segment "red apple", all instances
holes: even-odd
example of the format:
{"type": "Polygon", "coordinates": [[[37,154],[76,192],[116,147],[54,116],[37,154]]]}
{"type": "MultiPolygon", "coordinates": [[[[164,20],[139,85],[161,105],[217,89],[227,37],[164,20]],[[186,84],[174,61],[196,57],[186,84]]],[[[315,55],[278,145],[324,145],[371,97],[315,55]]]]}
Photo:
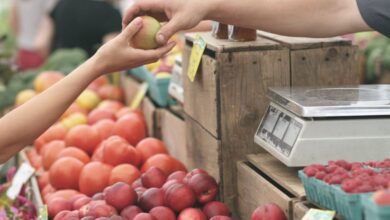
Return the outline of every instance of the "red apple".
{"type": "Polygon", "coordinates": [[[134,220],[156,220],[156,218],[151,215],[147,213],[139,213],[141,214],[137,214],[133,219],[134,220]]]}
{"type": "Polygon", "coordinates": [[[187,208],[180,212],[179,216],[178,216],[177,220],[207,220],[206,216],[204,214],[200,209],[192,208],[187,208]]]}
{"type": "Polygon", "coordinates": [[[132,184],[132,188],[134,189],[139,187],[143,187],[142,181],[140,177],[139,179],[135,180],[132,184]]]}
{"type": "Polygon", "coordinates": [[[110,217],[109,220],[124,220],[124,218],[120,216],[116,215],[114,215],[110,217]]]}
{"type": "Polygon", "coordinates": [[[176,183],[176,184],[171,185],[167,190],[165,194],[165,204],[173,210],[179,212],[182,210],[193,206],[196,200],[194,193],[189,186],[180,183],[176,183]]]}
{"type": "Polygon", "coordinates": [[[147,189],[143,187],[139,187],[135,189],[134,189],[138,196],[138,199],[140,199],[142,195],[147,189]]]}
{"type": "Polygon", "coordinates": [[[144,211],[148,211],[155,207],[164,205],[164,192],[161,190],[163,189],[153,188],[149,188],[151,189],[147,189],[144,193],[143,192],[139,200],[139,205],[144,211]]]}
{"type": "Polygon", "coordinates": [[[223,216],[229,216],[229,210],[227,206],[223,203],[218,201],[213,201],[208,203],[203,207],[203,211],[206,216],[208,219],[218,215],[223,216]]]}
{"type": "Polygon", "coordinates": [[[232,220],[232,218],[227,216],[221,216],[217,215],[219,216],[215,216],[211,218],[209,219],[211,220],[232,220]]]}
{"type": "Polygon", "coordinates": [[[96,200],[94,201],[100,200],[104,200],[104,194],[102,193],[97,193],[92,196],[92,200],[96,200]]]}
{"type": "Polygon", "coordinates": [[[174,212],[170,209],[166,207],[160,206],[158,207],[156,207],[150,210],[149,214],[150,214],[158,220],[176,220],[176,216],[174,212]]]}
{"type": "Polygon", "coordinates": [[[49,217],[53,218],[59,213],[62,211],[68,210],[68,211],[72,210],[72,203],[69,201],[63,198],[57,198],[50,200],[48,203],[48,211],[49,217]]]}
{"type": "Polygon", "coordinates": [[[160,169],[156,167],[152,167],[143,174],[142,174],[141,178],[142,184],[145,188],[153,188],[151,187],[159,188],[163,186],[167,178],[164,172],[160,169]]]}
{"type": "Polygon", "coordinates": [[[273,203],[269,203],[260,207],[259,207],[252,213],[251,220],[287,220],[287,218],[284,213],[282,209],[277,205],[273,203]]]}
{"type": "Polygon", "coordinates": [[[177,183],[184,183],[176,179],[172,179],[174,180],[170,180],[165,183],[162,188],[165,193],[169,188],[171,186],[177,183]]]}
{"type": "Polygon", "coordinates": [[[73,202],[73,208],[74,210],[78,210],[85,205],[92,201],[92,199],[91,198],[86,196],[83,196],[79,198],[73,202]]]}
{"type": "Polygon", "coordinates": [[[60,212],[55,216],[54,220],[64,220],[75,219],[79,219],[79,212],[77,210],[73,211],[65,210],[60,212]]]}
{"type": "MultiPolygon", "coordinates": [[[[115,208],[111,206],[99,201],[95,201],[88,204],[87,207],[86,215],[84,216],[92,216],[96,218],[103,217],[109,217],[117,213],[115,208]]],[[[81,210],[80,211],[81,213],[81,210]]]]}
{"type": "Polygon", "coordinates": [[[177,179],[175,180],[183,181],[185,177],[187,174],[186,172],[182,171],[177,171],[173,173],[168,176],[167,181],[177,179]]]}
{"type": "Polygon", "coordinates": [[[188,180],[188,184],[194,192],[196,196],[198,202],[202,203],[203,204],[214,200],[215,199],[218,192],[218,185],[214,178],[206,174],[200,173],[201,174],[196,174],[193,176],[188,180]]]}
{"type": "Polygon", "coordinates": [[[122,217],[126,220],[132,220],[137,214],[142,213],[142,210],[137,206],[129,206],[125,208],[120,212],[122,213],[120,213],[122,217]]]}
{"type": "Polygon", "coordinates": [[[188,182],[194,175],[199,174],[206,174],[208,175],[207,171],[206,171],[202,169],[199,168],[195,169],[187,173],[183,180],[185,183],[189,183],[188,182]]]}
{"type": "Polygon", "coordinates": [[[126,207],[135,204],[138,198],[136,193],[132,188],[131,186],[127,184],[122,182],[118,182],[111,186],[105,188],[103,193],[104,195],[105,201],[110,205],[114,207],[118,210],[121,210],[126,207]]]}

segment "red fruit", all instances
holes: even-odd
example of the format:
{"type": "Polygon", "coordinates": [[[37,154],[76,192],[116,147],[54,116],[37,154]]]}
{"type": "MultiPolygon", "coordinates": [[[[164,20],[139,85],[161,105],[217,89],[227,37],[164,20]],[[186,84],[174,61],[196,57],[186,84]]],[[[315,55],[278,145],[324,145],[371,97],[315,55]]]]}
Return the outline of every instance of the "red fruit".
{"type": "Polygon", "coordinates": [[[95,203],[91,202],[91,203],[86,206],[88,206],[86,214],[86,216],[92,216],[96,218],[103,217],[109,217],[113,215],[117,214],[115,208],[109,205],[97,201],[95,201],[99,203],[95,203]]]}
{"type": "Polygon", "coordinates": [[[78,210],[85,205],[86,205],[93,200],[91,198],[86,196],[81,196],[83,197],[79,198],[73,202],[73,210],[78,210]]]}
{"type": "Polygon", "coordinates": [[[124,107],[124,104],[120,103],[122,102],[111,100],[105,100],[101,102],[97,108],[98,109],[103,109],[111,111],[115,113],[119,111],[120,109],[124,107]]]}
{"type": "Polygon", "coordinates": [[[60,212],[55,216],[54,220],[64,220],[75,219],[79,219],[79,212],[77,210],[73,211],[65,210],[60,212]]]}
{"type": "Polygon", "coordinates": [[[186,175],[183,180],[185,182],[183,183],[188,183],[189,179],[191,179],[194,175],[199,174],[205,174],[210,175],[207,173],[208,172],[202,169],[198,168],[196,169],[195,169],[186,174],[186,175]]]}
{"type": "Polygon", "coordinates": [[[96,161],[103,162],[103,147],[102,142],[95,150],[91,158],[91,161],[96,161]]]}
{"type": "Polygon", "coordinates": [[[105,99],[105,100],[109,99],[110,100],[123,101],[124,95],[122,90],[120,87],[108,84],[101,86],[98,90],[98,95],[99,95],[101,99],[105,99]]]}
{"type": "Polygon", "coordinates": [[[304,173],[309,177],[311,177],[315,176],[315,175],[318,170],[316,168],[308,166],[309,167],[305,167],[304,169],[304,173]]]}
{"type": "Polygon", "coordinates": [[[117,215],[114,215],[110,217],[109,220],[123,220],[123,218],[122,217],[117,215]]]}
{"type": "Polygon", "coordinates": [[[187,174],[186,172],[182,171],[177,171],[175,172],[174,172],[170,175],[168,176],[167,181],[171,180],[175,180],[174,179],[179,181],[183,181],[187,174]]]}
{"type": "Polygon", "coordinates": [[[103,193],[107,204],[111,205],[117,209],[117,210],[121,210],[126,207],[135,204],[138,198],[136,193],[132,188],[131,186],[127,184],[122,182],[118,182],[113,185],[106,188],[105,188],[103,193]]]}
{"type": "Polygon", "coordinates": [[[165,174],[169,176],[172,173],[176,171],[187,171],[182,167],[177,166],[178,163],[180,163],[178,160],[168,155],[164,154],[158,154],[149,158],[143,165],[141,170],[142,174],[152,167],[157,167],[161,169],[165,174]]]}
{"type": "Polygon", "coordinates": [[[140,177],[139,179],[135,180],[132,185],[132,188],[135,189],[139,187],[143,187],[142,182],[140,177]]]}
{"type": "Polygon", "coordinates": [[[142,162],[145,162],[146,160],[154,155],[159,154],[168,154],[167,148],[161,140],[151,137],[144,139],[137,144],[136,149],[140,152],[142,160],[142,162]]]}
{"type": "Polygon", "coordinates": [[[52,126],[39,137],[38,137],[34,143],[36,149],[39,154],[41,150],[42,150],[43,146],[48,143],[55,140],[64,140],[67,132],[66,128],[60,124],[56,124],[52,126]]]}
{"type": "Polygon", "coordinates": [[[128,114],[135,114],[139,116],[140,118],[144,119],[144,115],[143,112],[138,109],[132,109],[128,107],[123,107],[125,108],[121,108],[117,113],[116,111],[116,118],[118,119],[128,114]]]}
{"type": "Polygon", "coordinates": [[[103,109],[93,109],[88,115],[87,120],[89,125],[93,125],[98,122],[105,119],[113,120],[114,122],[115,118],[115,114],[111,111],[110,111],[103,109]]]}
{"type": "Polygon", "coordinates": [[[148,211],[153,208],[156,207],[165,205],[164,204],[164,193],[161,189],[155,188],[149,188],[151,189],[147,189],[144,193],[143,192],[139,200],[139,205],[143,210],[148,211]]]}
{"type": "Polygon", "coordinates": [[[354,179],[347,179],[343,180],[343,181],[341,185],[341,187],[344,191],[349,193],[354,191],[355,189],[359,184],[359,182],[354,179]]]}
{"type": "Polygon", "coordinates": [[[330,165],[326,167],[326,172],[328,173],[332,173],[338,168],[339,168],[337,165],[333,164],[330,165]]]}
{"type": "Polygon", "coordinates": [[[347,170],[351,170],[351,164],[344,160],[337,160],[339,161],[335,161],[335,164],[347,170]]]}
{"type": "Polygon", "coordinates": [[[130,185],[141,176],[141,174],[139,170],[134,166],[130,164],[122,164],[113,168],[111,172],[109,180],[109,184],[111,185],[118,182],[124,182],[130,185]]]}
{"type": "Polygon", "coordinates": [[[67,147],[61,151],[58,156],[58,158],[69,157],[71,157],[79,160],[85,164],[89,163],[90,161],[90,159],[87,153],[80,149],[75,147],[67,147]]]}
{"type": "Polygon", "coordinates": [[[287,220],[287,217],[286,217],[284,212],[283,211],[278,205],[271,203],[259,207],[252,213],[251,220],[287,220]]]}
{"type": "Polygon", "coordinates": [[[132,220],[137,214],[142,213],[142,211],[139,207],[135,206],[129,206],[125,208],[121,211],[121,216],[126,220],[132,220]]]}
{"type": "Polygon", "coordinates": [[[101,140],[104,140],[113,135],[113,129],[115,125],[115,122],[112,120],[108,119],[104,119],[97,122],[93,125],[93,129],[94,127],[98,132],[100,136],[101,140]]]}
{"type": "Polygon", "coordinates": [[[134,165],[137,166],[138,160],[137,154],[135,153],[135,149],[130,145],[128,144],[126,140],[118,136],[111,136],[102,143],[103,149],[103,162],[114,166],[121,164],[124,164],[129,163],[134,165]]]}
{"type": "Polygon", "coordinates": [[[45,172],[41,173],[38,177],[38,181],[39,189],[42,191],[45,187],[45,186],[49,184],[49,172],[45,172]]]}
{"type": "Polygon", "coordinates": [[[141,198],[142,195],[147,189],[143,187],[139,187],[134,189],[138,196],[138,198],[141,198]]]}
{"type": "Polygon", "coordinates": [[[204,214],[200,209],[192,208],[188,208],[180,212],[179,216],[178,216],[177,220],[207,220],[206,216],[204,214]]]}
{"type": "Polygon", "coordinates": [[[66,136],[65,140],[67,145],[77,147],[91,155],[94,151],[100,142],[101,141],[100,136],[96,129],[90,126],[86,125],[79,125],[75,127],[74,127],[70,130],[66,136]]]}
{"type": "Polygon", "coordinates": [[[176,179],[172,179],[174,180],[170,180],[165,183],[162,187],[163,191],[166,192],[169,188],[171,186],[177,183],[183,183],[183,181],[180,181],[176,179]]]}
{"type": "Polygon", "coordinates": [[[141,177],[142,185],[147,188],[151,188],[153,187],[157,188],[161,188],[166,181],[167,178],[164,172],[160,169],[156,167],[152,167],[143,174],[142,175],[141,177]]]}
{"type": "Polygon", "coordinates": [[[357,186],[353,192],[354,193],[363,193],[372,192],[374,191],[374,187],[372,186],[368,183],[364,183],[364,184],[357,186]]]}
{"type": "Polygon", "coordinates": [[[51,200],[48,202],[48,211],[49,217],[53,218],[59,213],[62,211],[67,210],[69,211],[72,210],[72,204],[68,201],[66,199],[60,198],[56,198],[51,200]]]}
{"type": "Polygon", "coordinates": [[[150,214],[158,220],[176,220],[176,216],[174,212],[170,209],[166,207],[160,206],[158,207],[156,207],[150,210],[149,214],[150,214]]]}
{"type": "Polygon", "coordinates": [[[80,192],[86,195],[91,196],[98,192],[101,192],[107,185],[108,187],[109,178],[112,168],[112,166],[98,162],[90,162],[89,164],[85,165],[81,172],[79,180],[79,186],[80,192]]]}
{"type": "Polygon", "coordinates": [[[49,172],[49,176],[50,182],[53,187],[57,189],[73,189],[78,190],[79,186],[78,184],[81,171],[82,170],[84,165],[80,160],[70,157],[65,157],[57,160],[51,167],[49,172]]]}
{"type": "Polygon", "coordinates": [[[390,205],[390,190],[382,190],[375,192],[373,195],[373,199],[378,205],[382,206],[386,206],[390,205]]]}
{"type": "MultiPolygon", "coordinates": [[[[53,200],[59,198],[65,199],[66,200],[70,202],[71,202],[70,200],[75,196],[81,193],[77,191],[69,189],[64,189],[66,190],[59,190],[47,195],[45,201],[48,203],[53,200]]],[[[48,186],[50,186],[49,184],[48,186]]],[[[72,206],[72,203],[71,204],[72,206]]]]}
{"type": "Polygon", "coordinates": [[[156,220],[153,216],[147,213],[139,213],[141,214],[137,214],[133,219],[134,220],[156,220]]]}
{"type": "Polygon", "coordinates": [[[96,201],[100,200],[104,200],[105,198],[103,193],[102,192],[98,192],[100,193],[97,193],[92,196],[92,200],[96,201]]]}
{"type": "Polygon", "coordinates": [[[142,118],[141,118],[136,115],[132,114],[127,114],[129,115],[124,116],[117,121],[114,127],[114,134],[118,135],[126,139],[131,145],[136,146],[141,140],[145,138],[146,134],[146,126],[142,118]]]}
{"type": "Polygon", "coordinates": [[[49,170],[51,166],[56,160],[57,159],[60,152],[64,149],[65,149],[65,142],[63,141],[58,140],[54,140],[45,145],[42,150],[42,158],[43,166],[45,170],[49,170]]]}
{"type": "Polygon", "coordinates": [[[315,178],[321,180],[326,176],[326,172],[322,171],[320,171],[316,173],[315,178]]]}
{"type": "Polygon", "coordinates": [[[224,216],[228,216],[230,215],[228,207],[223,203],[221,202],[215,201],[213,201],[208,203],[203,207],[203,211],[206,216],[208,219],[219,215],[224,216]]]}
{"type": "Polygon", "coordinates": [[[173,210],[179,212],[182,210],[193,206],[196,200],[195,194],[194,193],[189,186],[179,183],[177,183],[172,185],[166,190],[165,195],[165,204],[173,210]]]}
{"type": "Polygon", "coordinates": [[[232,218],[227,216],[215,216],[211,218],[209,219],[211,220],[232,220],[232,218]]]}
{"type": "Polygon", "coordinates": [[[208,175],[204,174],[195,174],[190,180],[189,178],[188,184],[194,192],[196,196],[198,202],[202,203],[203,204],[214,200],[218,192],[218,185],[214,178],[208,175]]]}

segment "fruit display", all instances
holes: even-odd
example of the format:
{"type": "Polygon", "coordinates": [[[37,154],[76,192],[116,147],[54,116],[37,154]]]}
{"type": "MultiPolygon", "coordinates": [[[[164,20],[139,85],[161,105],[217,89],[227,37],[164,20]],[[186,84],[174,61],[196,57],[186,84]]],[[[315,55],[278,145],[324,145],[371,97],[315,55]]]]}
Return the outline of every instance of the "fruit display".
{"type": "Polygon", "coordinates": [[[255,209],[251,216],[251,220],[287,220],[287,218],[284,213],[282,209],[277,205],[273,203],[268,203],[270,204],[266,204],[255,209]]]}
{"type": "Polygon", "coordinates": [[[299,176],[303,182],[308,199],[326,208],[335,210],[341,215],[347,219],[352,219],[356,220],[363,219],[363,214],[364,210],[363,206],[367,201],[366,196],[377,191],[374,195],[374,200],[379,205],[382,203],[386,190],[389,186],[390,180],[390,159],[385,160],[365,163],[360,163],[356,162],[352,163],[343,160],[333,161],[329,161],[327,165],[323,165],[315,164],[305,167],[303,171],[300,171],[299,176]]]}

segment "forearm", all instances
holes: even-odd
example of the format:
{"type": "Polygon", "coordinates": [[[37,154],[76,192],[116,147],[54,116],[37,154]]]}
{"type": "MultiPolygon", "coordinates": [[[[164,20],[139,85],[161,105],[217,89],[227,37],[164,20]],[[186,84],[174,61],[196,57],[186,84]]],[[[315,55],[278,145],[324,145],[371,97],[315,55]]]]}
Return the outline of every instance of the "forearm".
{"type": "Polygon", "coordinates": [[[209,11],[207,19],[217,20],[224,23],[231,24],[258,29],[279,34],[293,36],[320,37],[336,36],[337,35],[359,31],[363,31],[369,29],[362,19],[357,7],[356,0],[238,0],[212,0],[213,4],[211,10],[209,11]]]}
{"type": "Polygon", "coordinates": [[[84,63],[63,79],[48,89],[32,99],[28,102],[15,109],[0,119],[0,162],[3,162],[16,153],[28,144],[32,143],[37,137],[58,120],[58,119],[68,107],[88,85],[91,82],[100,74],[96,70],[94,61],[93,59],[84,63]]]}

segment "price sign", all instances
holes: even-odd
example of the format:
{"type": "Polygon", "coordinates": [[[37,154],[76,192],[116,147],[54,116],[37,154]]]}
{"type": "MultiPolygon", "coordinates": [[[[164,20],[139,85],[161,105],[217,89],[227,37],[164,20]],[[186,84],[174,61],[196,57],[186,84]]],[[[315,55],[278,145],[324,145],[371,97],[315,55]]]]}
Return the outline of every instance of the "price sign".
{"type": "Polygon", "coordinates": [[[302,219],[303,220],[332,220],[335,216],[335,211],[326,210],[314,209],[310,209],[305,215],[302,219]]]}
{"type": "Polygon", "coordinates": [[[14,200],[19,194],[22,187],[34,173],[36,171],[27,163],[23,163],[18,170],[14,177],[12,181],[11,187],[7,190],[7,197],[12,200],[14,200]]]}
{"type": "Polygon", "coordinates": [[[200,35],[197,35],[195,41],[194,41],[190,57],[188,69],[188,76],[191,82],[193,82],[195,78],[201,59],[204,51],[206,47],[206,43],[200,35]]]}

